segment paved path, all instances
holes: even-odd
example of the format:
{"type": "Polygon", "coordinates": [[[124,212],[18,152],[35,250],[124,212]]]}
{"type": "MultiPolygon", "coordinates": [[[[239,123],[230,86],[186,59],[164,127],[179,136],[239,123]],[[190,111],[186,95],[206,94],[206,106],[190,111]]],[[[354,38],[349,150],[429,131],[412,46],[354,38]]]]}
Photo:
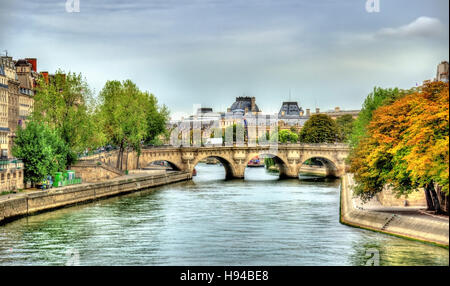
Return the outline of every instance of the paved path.
{"type": "MultiPolygon", "coordinates": [[[[380,203],[376,197],[375,197],[370,200],[364,204],[359,198],[353,198],[353,204],[355,208],[362,210],[372,211],[377,212],[394,214],[407,217],[412,217],[419,218],[431,221],[449,221],[449,217],[444,215],[437,215],[431,214],[426,212],[426,206],[410,206],[406,207],[396,206],[384,206],[380,203]]],[[[351,184],[353,185],[353,178],[349,178],[351,184]]]]}

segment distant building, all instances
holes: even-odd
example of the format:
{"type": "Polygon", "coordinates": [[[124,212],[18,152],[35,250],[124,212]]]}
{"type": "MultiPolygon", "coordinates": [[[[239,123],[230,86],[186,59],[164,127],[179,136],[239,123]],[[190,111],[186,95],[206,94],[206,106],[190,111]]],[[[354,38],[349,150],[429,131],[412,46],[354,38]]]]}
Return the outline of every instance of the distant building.
{"type": "MultiPolygon", "coordinates": [[[[213,128],[219,127],[223,130],[236,124],[241,124],[246,126],[250,130],[256,130],[258,139],[262,136],[278,125],[279,129],[293,129],[298,133],[307,120],[313,115],[309,109],[304,110],[296,101],[291,101],[283,102],[278,113],[269,115],[263,113],[256,104],[255,97],[237,97],[235,101],[226,112],[213,112],[213,109],[208,107],[199,108],[195,114],[180,120],[171,120],[168,125],[168,129],[176,127],[181,131],[187,129],[193,128],[197,124],[201,123],[202,136],[208,136],[213,128]],[[279,120],[272,120],[275,118],[279,120]]],[[[342,110],[337,106],[333,111],[322,112],[317,107],[314,114],[325,114],[336,120],[340,116],[349,114],[355,119],[361,110],[342,110]]]]}
{"type": "MultiPolygon", "coordinates": [[[[17,127],[18,123],[19,109],[19,82],[15,67],[15,64],[11,56],[1,56],[0,61],[0,65],[2,66],[4,81],[7,86],[7,97],[2,99],[6,100],[7,110],[6,109],[7,125],[1,126],[4,128],[8,128],[8,147],[6,152],[3,148],[1,156],[5,158],[11,157],[11,150],[17,127]]],[[[5,105],[3,101],[3,103],[3,108],[5,105]]]]}
{"type": "Polygon", "coordinates": [[[12,158],[12,152],[11,151],[18,123],[19,111],[19,95],[20,83],[16,71],[15,64],[12,57],[6,56],[0,56],[0,191],[19,189],[23,188],[23,163],[12,158]]]}
{"type": "Polygon", "coordinates": [[[10,130],[8,124],[8,112],[9,108],[8,103],[9,96],[8,83],[8,78],[7,78],[4,66],[0,63],[0,157],[4,158],[8,158],[8,152],[9,146],[8,141],[10,130]]]}
{"type": "Polygon", "coordinates": [[[294,117],[303,116],[303,110],[302,108],[298,106],[298,102],[283,102],[278,115],[280,119],[281,118],[287,118],[294,117]]]}
{"type": "Polygon", "coordinates": [[[244,115],[251,113],[254,115],[256,115],[261,112],[261,111],[257,105],[256,106],[256,101],[255,97],[237,97],[236,100],[227,111],[228,112],[237,113],[241,113],[244,115]]]}
{"type": "MultiPolygon", "coordinates": [[[[278,113],[278,126],[282,129],[290,129],[295,128],[298,132],[304,124],[308,119],[309,115],[304,114],[302,107],[299,107],[298,102],[293,102],[283,102],[281,107],[278,113]]],[[[307,109],[307,110],[309,114],[309,109],[307,109]]]]}
{"type": "Polygon", "coordinates": [[[20,85],[19,88],[19,112],[18,125],[25,129],[27,120],[31,114],[34,104],[34,96],[36,85],[36,81],[39,75],[36,70],[37,66],[37,60],[28,58],[18,60],[15,64],[18,77],[20,85]]]}
{"type": "Polygon", "coordinates": [[[341,110],[340,107],[335,107],[334,110],[322,112],[317,108],[316,111],[316,113],[321,114],[325,114],[336,120],[339,117],[345,115],[350,115],[355,119],[357,118],[360,111],[361,110],[341,110]]]}
{"type": "Polygon", "coordinates": [[[442,61],[437,67],[437,74],[435,80],[436,81],[449,82],[449,63],[446,61],[442,61]]]}

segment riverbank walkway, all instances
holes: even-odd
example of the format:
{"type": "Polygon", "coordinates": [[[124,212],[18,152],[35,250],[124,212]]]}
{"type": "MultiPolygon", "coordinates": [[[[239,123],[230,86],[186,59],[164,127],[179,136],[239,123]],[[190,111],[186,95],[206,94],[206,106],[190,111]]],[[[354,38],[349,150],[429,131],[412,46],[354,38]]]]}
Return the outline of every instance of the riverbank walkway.
{"type": "Polygon", "coordinates": [[[425,212],[425,207],[416,207],[412,206],[398,207],[383,206],[376,198],[364,203],[358,198],[352,196],[352,186],[354,185],[353,176],[347,173],[343,178],[341,192],[341,222],[345,224],[412,239],[437,244],[441,246],[448,247],[449,243],[449,217],[444,215],[435,215],[425,212]]]}

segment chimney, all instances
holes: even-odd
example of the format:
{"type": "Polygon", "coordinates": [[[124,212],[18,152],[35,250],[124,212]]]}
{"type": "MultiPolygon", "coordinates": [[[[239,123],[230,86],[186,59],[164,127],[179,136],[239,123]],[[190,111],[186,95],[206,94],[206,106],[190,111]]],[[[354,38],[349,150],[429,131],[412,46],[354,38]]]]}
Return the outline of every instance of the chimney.
{"type": "Polygon", "coordinates": [[[319,114],[320,112],[320,108],[316,108],[316,114],[319,114]]]}
{"type": "Polygon", "coordinates": [[[42,71],[41,74],[44,78],[45,81],[48,85],[49,80],[48,79],[48,72],[46,71],[42,71]]]}
{"type": "Polygon", "coordinates": [[[25,59],[29,64],[30,62],[32,66],[32,70],[35,72],[37,72],[37,59],[35,58],[27,58],[25,59]]]}
{"type": "Polygon", "coordinates": [[[251,111],[256,111],[255,104],[256,106],[255,101],[255,97],[252,97],[251,100],[251,111]]]}
{"type": "Polygon", "coordinates": [[[335,107],[335,112],[340,112],[340,107],[335,107]]]}
{"type": "Polygon", "coordinates": [[[306,116],[310,116],[310,109],[306,109],[306,116]]]}

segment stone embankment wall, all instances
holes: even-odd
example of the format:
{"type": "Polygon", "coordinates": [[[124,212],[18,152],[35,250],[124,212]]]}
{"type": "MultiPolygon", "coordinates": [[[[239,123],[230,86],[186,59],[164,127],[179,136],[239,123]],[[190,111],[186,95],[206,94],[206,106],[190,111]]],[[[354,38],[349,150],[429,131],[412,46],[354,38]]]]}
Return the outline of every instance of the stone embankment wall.
{"type": "Polygon", "coordinates": [[[70,169],[76,172],[75,173],[76,177],[81,177],[83,182],[100,182],[119,177],[124,175],[124,172],[117,169],[102,162],[93,160],[79,160],[76,164],[71,166],[70,169]]]}
{"type": "Polygon", "coordinates": [[[322,176],[326,176],[327,174],[327,169],[323,167],[316,167],[304,165],[302,167],[301,165],[300,171],[299,169],[300,174],[308,174],[322,176]]]}
{"type": "Polygon", "coordinates": [[[99,199],[150,188],[176,182],[187,180],[192,178],[190,174],[185,172],[171,172],[169,173],[148,175],[148,174],[124,176],[116,179],[104,182],[86,184],[74,185],[42,191],[38,191],[5,196],[0,197],[0,223],[15,218],[53,209],[80,203],[83,203],[99,199]]]}
{"type": "Polygon", "coordinates": [[[377,198],[380,203],[384,206],[405,206],[405,202],[407,206],[422,206],[426,207],[426,200],[425,195],[423,190],[418,191],[412,193],[407,196],[402,196],[397,198],[392,192],[391,188],[386,188],[381,192],[377,194],[377,198]]]}
{"type": "Polygon", "coordinates": [[[353,226],[372,230],[380,232],[437,244],[443,246],[448,247],[449,243],[449,224],[448,220],[437,220],[425,217],[401,215],[385,212],[378,212],[371,210],[365,210],[358,205],[352,195],[352,188],[353,179],[351,174],[347,174],[342,177],[341,192],[341,210],[340,217],[341,223],[353,226]]]}

